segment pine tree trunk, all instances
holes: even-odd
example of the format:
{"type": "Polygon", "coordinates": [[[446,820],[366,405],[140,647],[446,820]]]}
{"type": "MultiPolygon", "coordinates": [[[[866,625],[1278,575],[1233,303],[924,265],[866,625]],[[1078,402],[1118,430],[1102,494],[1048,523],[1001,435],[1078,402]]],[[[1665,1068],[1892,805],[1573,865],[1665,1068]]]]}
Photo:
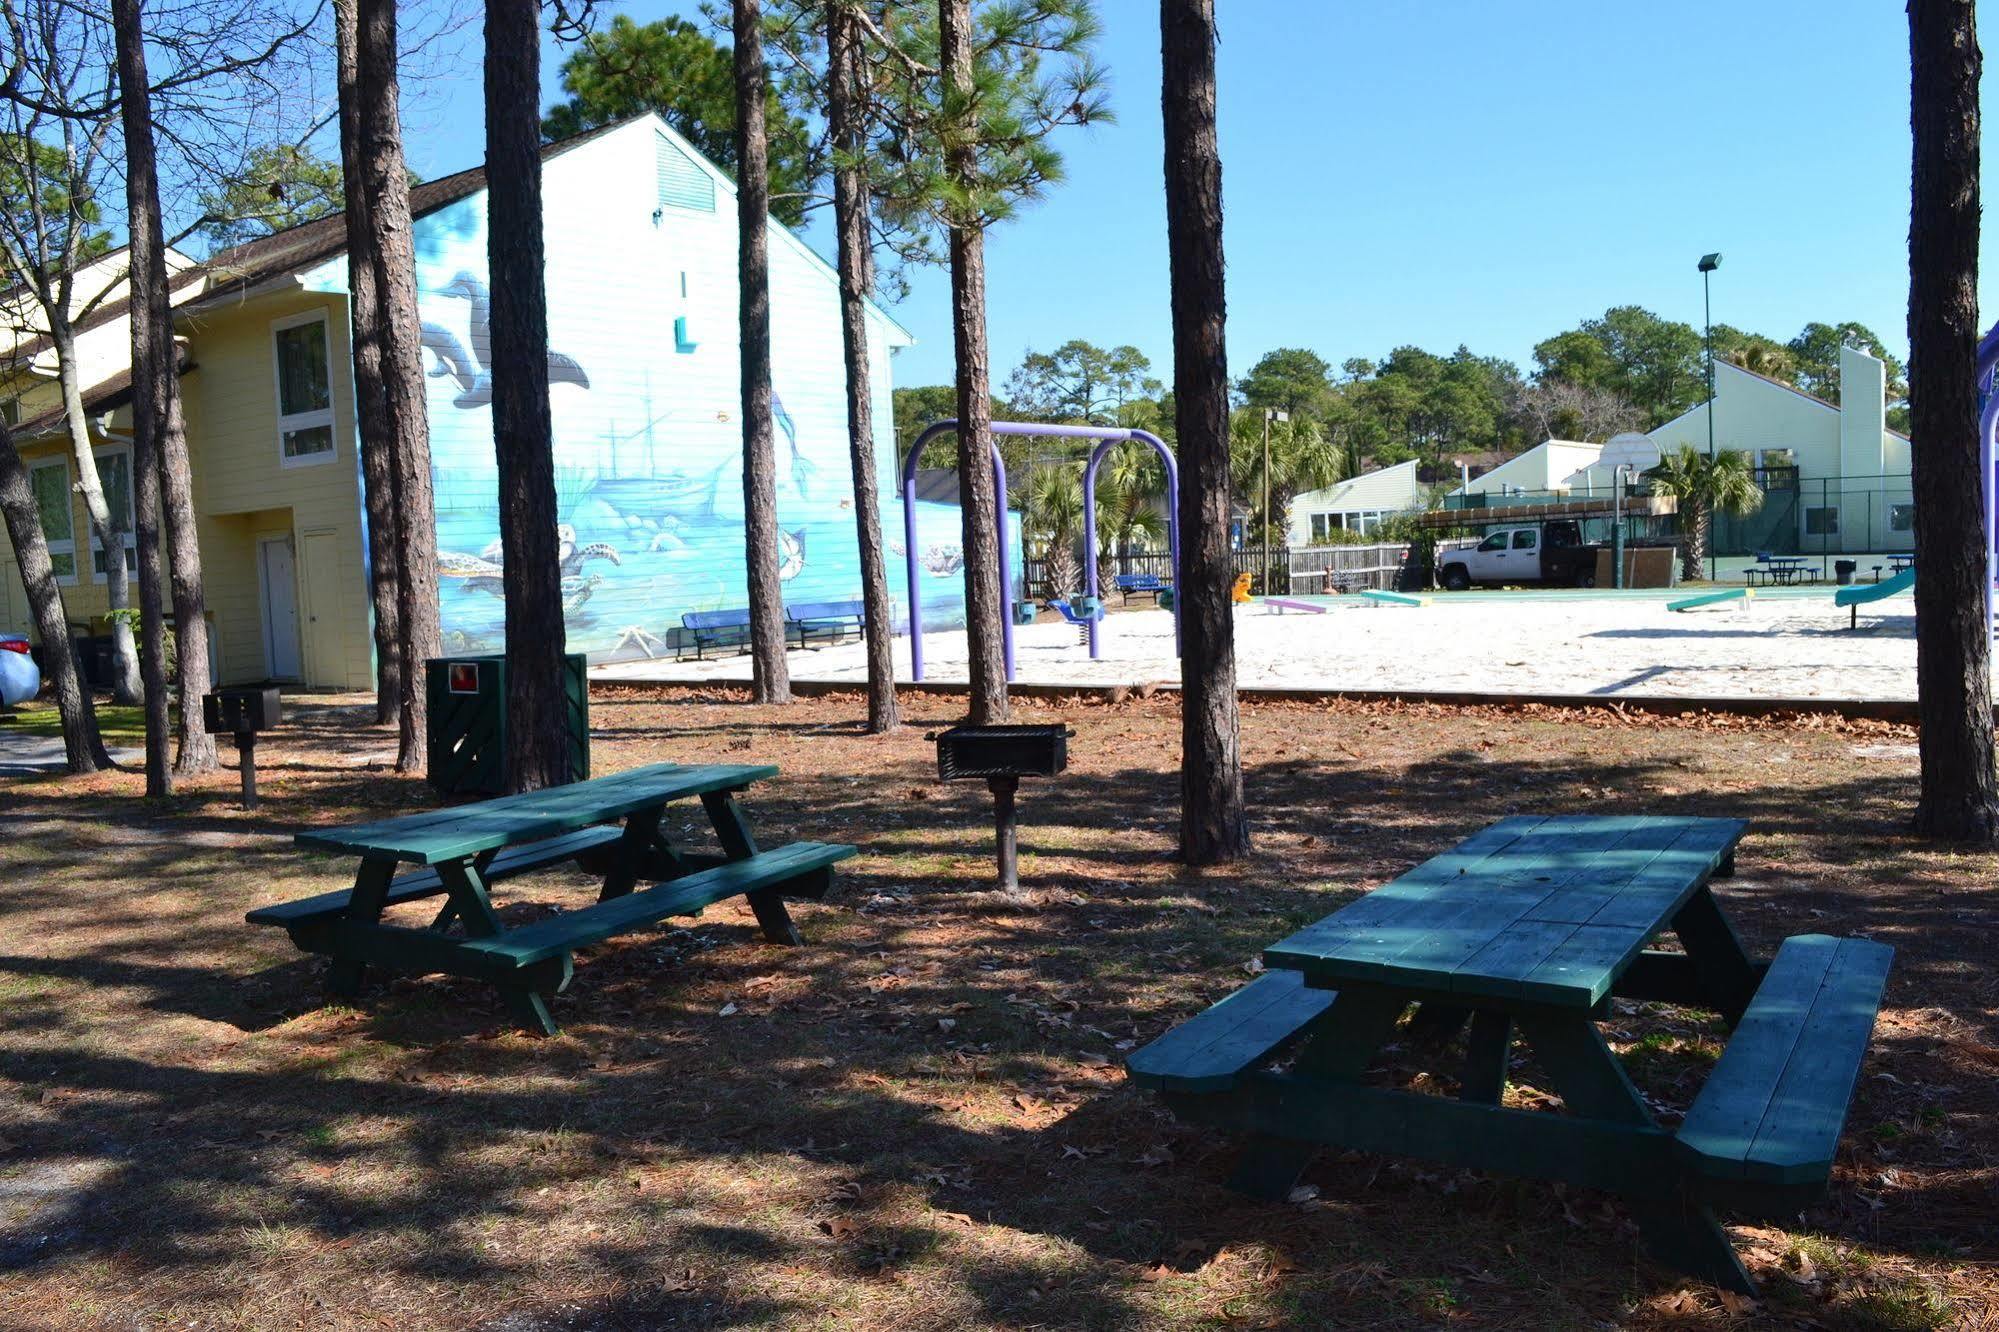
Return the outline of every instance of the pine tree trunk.
{"type": "Polygon", "coordinates": [[[864,610],[869,734],[886,734],[900,725],[893,662],[893,606],[889,596],[876,466],[872,393],[865,305],[871,247],[867,185],[858,164],[866,148],[860,110],[859,32],[856,19],[840,0],[828,4],[828,115],[830,139],[848,163],[835,167],[834,196],[847,396],[847,418],[864,610]]]}
{"type": "MultiPolygon", "coordinates": [[[[112,14],[123,127],[127,145],[127,203],[131,249],[129,259],[131,293],[133,483],[141,623],[139,653],[145,716],[146,794],[151,797],[170,795],[172,778],[169,763],[170,718],[165,653],[164,601],[167,578],[162,541],[163,520],[162,439],[166,427],[157,378],[162,351],[154,344],[159,325],[142,311],[143,290],[151,264],[142,262],[142,251],[158,233],[157,179],[152,162],[152,133],[143,31],[138,0],[112,0],[112,14]]],[[[165,363],[173,374],[175,353],[169,337],[165,363]]]]}
{"type": "Polygon", "coordinates": [[[1221,168],[1217,144],[1214,0],[1162,0],[1163,108],[1177,438],[1180,474],[1182,689],[1183,731],[1181,856],[1192,865],[1233,861],[1249,851],[1241,766],[1231,594],[1228,374],[1226,357],[1221,168]]]}
{"type": "Polygon", "coordinates": [[[179,354],[173,334],[149,89],[145,74],[142,23],[136,7],[123,6],[129,22],[119,29],[121,75],[125,68],[124,42],[133,43],[131,81],[121,87],[127,185],[133,369],[133,416],[150,420],[161,487],[163,530],[174,614],[179,722],[175,772],[186,776],[204,773],[219,767],[215,739],[204,730],[202,698],[210,689],[208,630],[192,478],[179,392],[179,354]]]}
{"type": "Polygon", "coordinates": [[[338,110],[343,176],[347,183],[344,219],[347,240],[350,326],[372,606],[377,688],[375,723],[386,724],[397,716],[403,671],[399,602],[398,518],[395,502],[394,440],[386,416],[376,280],[369,258],[371,202],[362,184],[365,174],[361,144],[356,0],[334,0],[338,110]]]}
{"type": "Polygon", "coordinates": [[[163,262],[158,265],[159,308],[154,314],[159,333],[154,344],[165,357],[158,383],[166,412],[160,454],[167,555],[176,626],[177,697],[180,709],[176,771],[187,776],[219,769],[216,739],[205,730],[203,697],[212,689],[204,589],[192,479],[178,379],[178,359],[166,297],[166,275],[163,262]]]}
{"type": "Polygon", "coordinates": [[[760,0],[733,0],[739,247],[740,370],[744,460],[743,473],[747,584],[754,701],[785,704],[791,701],[778,551],[778,524],[776,510],[767,238],[769,191],[765,113],[767,83],[762,41],[760,0]]]}
{"type": "MultiPolygon", "coordinates": [[[[973,724],[1003,723],[1008,713],[1001,616],[1007,612],[998,557],[998,514],[992,462],[990,368],[986,321],[986,286],[982,223],[975,215],[957,217],[948,230],[957,400],[957,439],[969,666],[969,716],[973,724]]],[[[947,90],[969,101],[974,80],[970,0],[939,0],[942,78],[947,90]]],[[[946,176],[963,189],[977,177],[976,107],[966,106],[963,123],[952,126],[944,155],[946,176]]]]}
{"type": "Polygon", "coordinates": [[[369,201],[367,254],[375,277],[384,413],[390,438],[397,514],[397,599],[402,669],[398,702],[399,740],[397,771],[415,772],[425,761],[424,662],[440,654],[435,511],[418,312],[408,182],[399,121],[396,8],[392,0],[357,0],[357,54],[363,182],[369,201]]]}
{"type": "Polygon", "coordinates": [[[80,679],[69,635],[67,613],[42,529],[29,475],[7,428],[0,424],[0,519],[4,521],[41,642],[43,675],[55,696],[64,740],[68,770],[78,775],[112,766],[100,736],[92,698],[80,679]]]}
{"type": "Polygon", "coordinates": [[[123,529],[110,509],[91,442],[78,373],[73,330],[62,313],[50,309],[51,347],[56,356],[59,384],[74,462],[93,538],[106,559],[107,598],[112,640],[112,702],[122,706],[138,706],[142,697],[135,638],[127,611],[131,608],[130,575],[124,558],[123,529]]]}
{"type": "Polygon", "coordinates": [[[1909,322],[1912,435],[1912,488],[1915,513],[1917,681],[1920,728],[1920,796],[1914,820],[1916,831],[1935,837],[1989,844],[1999,838],[1999,779],[1995,779],[1989,625],[1985,607],[1987,568],[1984,493],[1992,478],[1981,474],[1976,376],[1978,243],[1980,214],[1978,85],[1982,60],[1976,38],[1973,0],[1911,0],[1908,6],[1911,42],[1913,139],[1909,322]]]}
{"type": "Polygon", "coordinates": [[[522,791],[566,784],[573,778],[564,665],[565,629],[549,388],[539,117],[539,5],[536,0],[494,0],[486,6],[485,80],[489,222],[488,235],[493,426],[497,459],[506,615],[508,785],[522,791]]]}

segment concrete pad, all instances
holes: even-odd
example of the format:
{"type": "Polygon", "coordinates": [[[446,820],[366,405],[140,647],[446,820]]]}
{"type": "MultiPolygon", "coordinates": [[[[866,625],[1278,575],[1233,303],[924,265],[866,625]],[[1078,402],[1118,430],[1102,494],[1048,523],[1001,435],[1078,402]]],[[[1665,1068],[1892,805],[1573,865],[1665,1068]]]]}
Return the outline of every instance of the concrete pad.
{"type": "MultiPolygon", "coordinates": [[[[64,743],[60,738],[0,732],[0,779],[63,773],[68,765],[64,743]]],[[[111,757],[120,764],[141,763],[143,756],[141,750],[127,747],[110,749],[111,757]]]]}

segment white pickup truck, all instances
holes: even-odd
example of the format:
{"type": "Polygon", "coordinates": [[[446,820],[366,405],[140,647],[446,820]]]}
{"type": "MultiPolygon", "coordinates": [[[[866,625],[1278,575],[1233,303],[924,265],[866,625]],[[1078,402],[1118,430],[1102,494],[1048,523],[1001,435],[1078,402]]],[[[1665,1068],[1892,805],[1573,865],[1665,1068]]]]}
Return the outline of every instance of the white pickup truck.
{"type": "Polygon", "coordinates": [[[1553,584],[1588,587],[1594,585],[1597,546],[1582,543],[1580,527],[1574,520],[1553,520],[1542,523],[1508,528],[1489,533],[1476,547],[1448,551],[1439,555],[1437,575],[1441,587],[1460,592],[1476,585],[1553,584]]]}

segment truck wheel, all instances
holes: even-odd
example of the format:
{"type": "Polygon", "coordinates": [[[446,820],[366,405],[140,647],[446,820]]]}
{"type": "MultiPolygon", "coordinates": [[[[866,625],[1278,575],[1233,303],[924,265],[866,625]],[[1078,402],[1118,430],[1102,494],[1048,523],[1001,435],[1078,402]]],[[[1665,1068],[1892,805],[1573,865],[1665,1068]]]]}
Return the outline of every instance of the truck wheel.
{"type": "Polygon", "coordinates": [[[1594,588],[1596,585],[1596,580],[1593,573],[1583,573],[1578,576],[1576,585],[1581,588],[1594,588]]]}
{"type": "Polygon", "coordinates": [[[1467,568],[1460,564],[1446,565],[1442,571],[1440,581],[1445,590],[1464,591],[1471,587],[1471,580],[1467,568]]]}

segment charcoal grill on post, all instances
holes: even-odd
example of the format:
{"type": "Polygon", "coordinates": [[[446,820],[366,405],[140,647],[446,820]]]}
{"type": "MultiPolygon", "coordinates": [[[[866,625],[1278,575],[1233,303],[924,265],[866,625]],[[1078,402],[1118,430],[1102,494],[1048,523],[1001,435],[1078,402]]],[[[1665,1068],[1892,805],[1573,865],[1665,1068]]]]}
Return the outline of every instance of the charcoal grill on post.
{"type": "Polygon", "coordinates": [[[210,734],[232,734],[238,751],[243,810],[256,810],[259,804],[255,764],[255,744],[258,733],[275,728],[281,719],[280,690],[273,686],[222,687],[203,696],[204,730],[210,734]]]}
{"type": "Polygon", "coordinates": [[[1018,891],[1017,842],[1015,795],[1021,777],[1055,777],[1067,768],[1067,740],[1072,733],[1064,726],[998,725],[952,727],[931,737],[936,742],[940,778],[945,781],[985,779],[995,798],[998,872],[1002,889],[1011,894],[1018,891]]]}

